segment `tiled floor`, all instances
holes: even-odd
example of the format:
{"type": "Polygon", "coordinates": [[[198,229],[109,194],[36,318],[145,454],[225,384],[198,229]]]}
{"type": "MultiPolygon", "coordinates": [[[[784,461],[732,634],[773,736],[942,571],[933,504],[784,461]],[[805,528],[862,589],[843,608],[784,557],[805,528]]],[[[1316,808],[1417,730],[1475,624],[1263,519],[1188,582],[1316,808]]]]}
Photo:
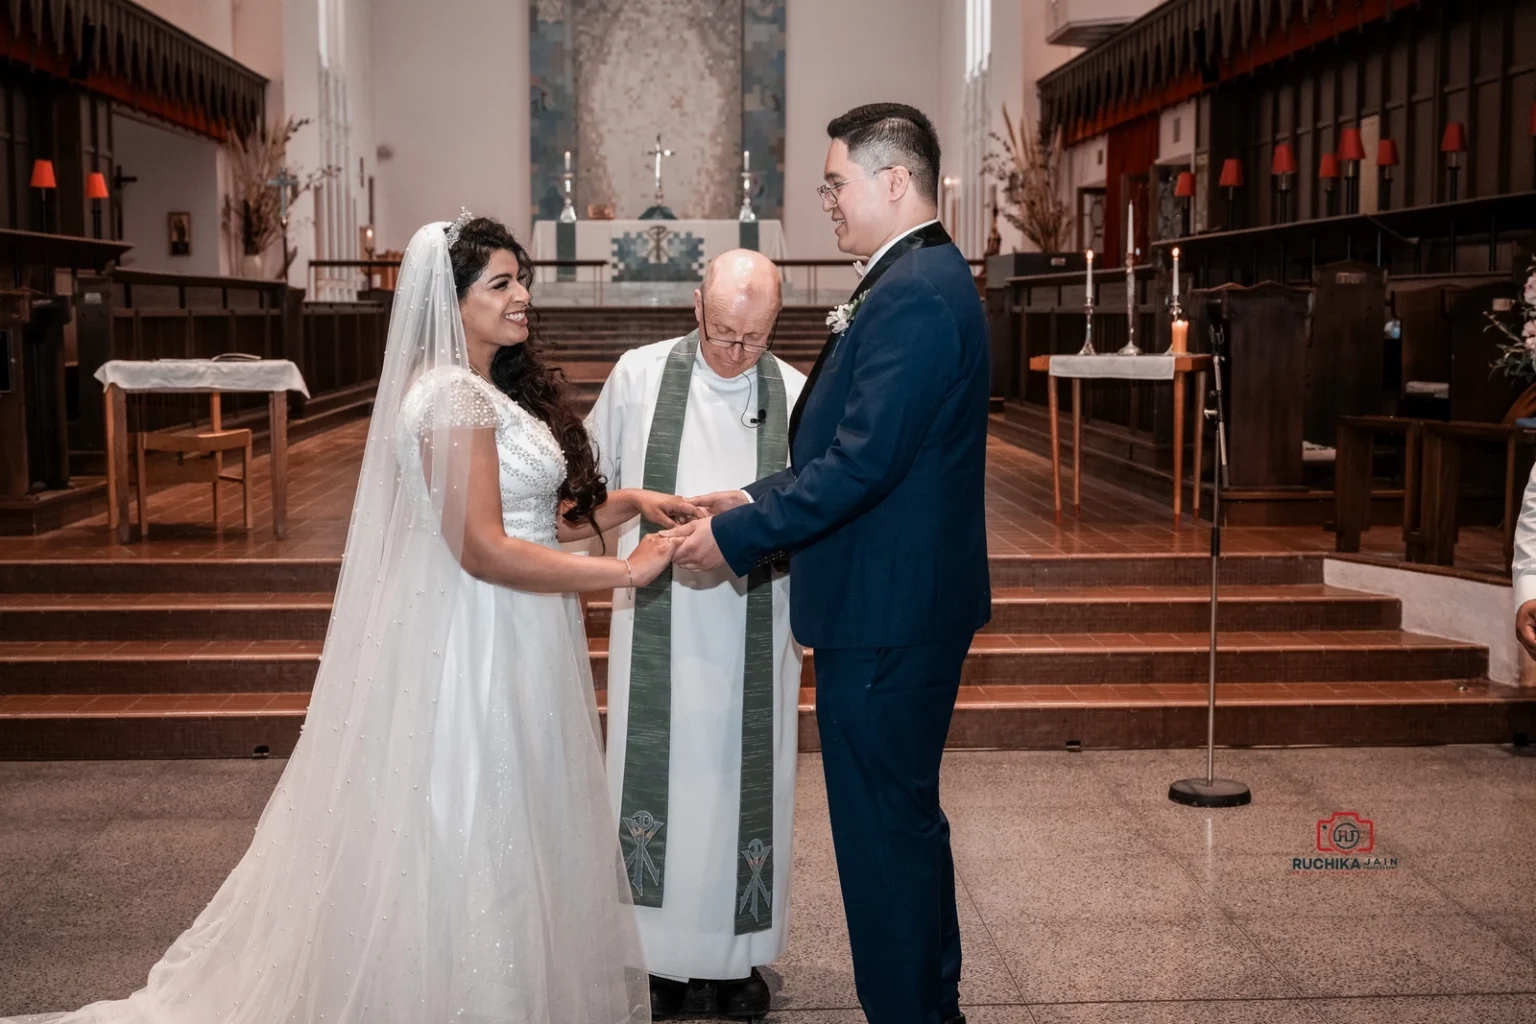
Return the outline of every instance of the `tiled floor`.
{"type": "MultiPolygon", "coordinates": [[[[0,538],[0,560],[82,558],[124,560],[155,558],[338,558],[342,549],[368,424],[359,421],[293,445],[290,451],[289,537],[280,542],[271,535],[267,458],[257,458],[254,476],[256,529],[248,535],[241,525],[236,490],[228,489],[222,530],[212,526],[209,488],[202,484],[181,484],[151,497],[151,541],[124,545],[109,543],[104,515],[37,538],[0,538]]],[[[987,506],[990,551],[996,556],[1021,555],[1038,558],[1140,554],[1206,554],[1209,550],[1208,527],[1186,518],[1183,527],[1174,529],[1164,505],[1126,492],[1102,480],[1084,477],[1082,517],[1054,521],[1049,460],[995,439],[989,446],[987,506]]],[[[1227,530],[1224,551],[1233,554],[1332,552],[1334,536],[1320,528],[1244,527],[1227,530]]],[[[1465,528],[1457,555],[1468,568],[1497,575],[1501,540],[1497,529],[1465,528]]],[[[1363,554],[1401,561],[1401,539],[1393,529],[1380,528],[1363,535],[1363,554]]]]}
{"type": "MultiPolygon", "coordinates": [[[[951,753],[945,762],[945,801],[953,829],[966,957],[962,1000],[972,1024],[1200,1022],[1206,1024],[1522,1023],[1536,1020],[1536,931],[1528,904],[1536,890],[1536,860],[1527,841],[1536,825],[1536,762],[1495,747],[1219,751],[1218,772],[1246,781],[1256,794],[1251,807],[1208,812],[1170,804],[1167,783],[1204,770],[1201,755],[1187,751],[1052,753],[951,753]],[[1296,872],[1292,859],[1316,855],[1317,821],[1348,810],[1373,821],[1375,853],[1397,865],[1381,870],[1296,872]]],[[[0,1015],[59,1009],[132,992],[163,949],[188,925],[247,846],[256,819],[284,764],[280,761],[0,763],[0,1015]]],[[[819,761],[806,754],[800,764],[789,951],[770,971],[778,1024],[858,1024],[819,761]]]]}

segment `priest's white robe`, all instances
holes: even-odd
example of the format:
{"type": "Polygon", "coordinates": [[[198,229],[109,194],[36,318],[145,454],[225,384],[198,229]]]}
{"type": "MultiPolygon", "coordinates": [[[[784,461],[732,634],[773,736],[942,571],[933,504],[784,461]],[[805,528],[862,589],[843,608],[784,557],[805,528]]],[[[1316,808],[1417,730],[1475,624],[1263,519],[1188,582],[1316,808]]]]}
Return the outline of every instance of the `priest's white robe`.
{"type": "MultiPolygon", "coordinates": [[[[774,763],[773,922],[769,930],[739,936],[735,933],[744,658],[747,598],[745,582],[726,567],[700,575],[675,566],[672,594],[672,708],[664,906],[635,907],[649,971],[669,977],[714,980],[742,978],[782,954],[786,941],[802,652],[789,631],[789,578],[774,579],[773,637],[775,668],[773,743],[774,763]]],[[[730,380],[720,377],[705,363],[701,344],[692,378],[677,467],[676,493],[685,497],[738,488],[783,467],[757,467],[757,429],[749,424],[760,408],[756,368],[730,380]]],[[[646,449],[666,359],[679,338],[625,352],[608,379],[587,421],[611,488],[643,487],[646,449]]],[[[623,790],[634,605],[626,590],[615,591],[609,654],[607,768],[616,816],[623,790]]],[[[788,408],[792,409],[806,380],[803,373],[779,361],[788,408]]],[[[638,520],[617,537],[618,554],[625,557],[639,541],[638,520]]]]}

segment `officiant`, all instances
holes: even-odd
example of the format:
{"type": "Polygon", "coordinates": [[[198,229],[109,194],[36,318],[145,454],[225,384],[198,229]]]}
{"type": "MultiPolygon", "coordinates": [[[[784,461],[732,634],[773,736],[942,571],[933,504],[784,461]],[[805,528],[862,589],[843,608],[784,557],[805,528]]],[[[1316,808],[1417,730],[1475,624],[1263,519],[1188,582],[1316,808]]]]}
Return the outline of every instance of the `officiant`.
{"type": "MultiPolygon", "coordinates": [[[[725,567],[697,574],[675,566],[646,588],[615,592],[609,650],[607,763],[621,846],[651,977],[653,1016],[663,1017],[680,1011],[691,982],[714,981],[719,1013],[753,1017],[769,1010],[769,989],[756,968],[774,961],[785,949],[802,652],[789,633],[788,578],[765,565],[744,578],[725,567]]],[[[695,297],[696,331],[627,352],[612,371],[587,421],[611,487],[641,486],[684,496],[740,488],[788,465],[787,424],[805,376],[769,352],[781,303],[779,270],[761,253],[736,249],[713,260],[695,297]]],[[[616,539],[621,557],[656,527],[635,522],[616,539]]]]}

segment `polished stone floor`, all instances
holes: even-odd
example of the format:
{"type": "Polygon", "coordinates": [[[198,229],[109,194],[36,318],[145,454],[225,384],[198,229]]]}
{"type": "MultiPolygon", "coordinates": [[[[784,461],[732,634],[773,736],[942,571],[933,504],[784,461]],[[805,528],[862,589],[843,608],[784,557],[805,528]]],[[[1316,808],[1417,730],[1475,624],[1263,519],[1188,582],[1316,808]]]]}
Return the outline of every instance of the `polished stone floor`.
{"type": "MultiPolygon", "coordinates": [[[[1207,813],[1167,802],[1168,781],[1204,771],[1203,755],[1189,751],[953,753],[946,760],[944,797],[953,828],[967,961],[961,995],[972,1024],[1027,1022],[1512,1022],[1536,1022],[1536,849],[1536,761],[1494,746],[1220,751],[1217,770],[1251,784],[1256,800],[1247,808],[1207,813]],[[1378,868],[1297,872],[1296,859],[1318,857],[1318,823],[1343,810],[1370,820],[1378,868]]],[[[131,992],[166,945],[189,923],[248,844],[255,821],[283,765],[280,761],[0,763],[0,1016],[63,1008],[131,992]]],[[[771,969],[779,1024],[858,1023],[818,759],[808,754],[801,760],[789,953],[771,969]]]]}

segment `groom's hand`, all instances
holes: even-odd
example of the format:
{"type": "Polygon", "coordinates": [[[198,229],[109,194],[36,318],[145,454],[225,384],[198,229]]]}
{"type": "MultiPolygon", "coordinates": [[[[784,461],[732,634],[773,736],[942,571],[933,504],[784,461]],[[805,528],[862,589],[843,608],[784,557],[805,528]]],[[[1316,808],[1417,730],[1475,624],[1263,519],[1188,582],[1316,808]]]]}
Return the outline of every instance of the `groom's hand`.
{"type": "Polygon", "coordinates": [[[713,536],[711,519],[701,519],[666,532],[664,536],[683,539],[674,554],[674,563],[694,572],[711,572],[724,563],[724,558],[713,536]]]}
{"type": "Polygon", "coordinates": [[[744,490],[728,490],[715,492],[688,499],[691,504],[703,510],[710,515],[716,515],[734,508],[739,507],[750,502],[750,498],[744,490]]]}

